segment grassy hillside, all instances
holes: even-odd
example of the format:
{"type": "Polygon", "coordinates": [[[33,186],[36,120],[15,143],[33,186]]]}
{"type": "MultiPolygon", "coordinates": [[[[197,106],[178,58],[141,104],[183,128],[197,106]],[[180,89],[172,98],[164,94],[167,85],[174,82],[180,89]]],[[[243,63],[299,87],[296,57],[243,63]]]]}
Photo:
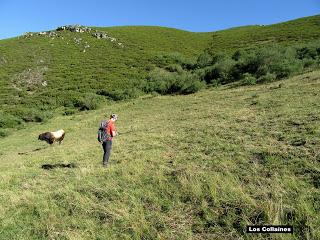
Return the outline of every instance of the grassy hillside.
{"type": "Polygon", "coordinates": [[[285,45],[290,45],[293,43],[305,43],[319,38],[320,33],[319,29],[320,25],[320,15],[315,15],[317,16],[302,18],[282,23],[270,25],[256,25],[236,28],[215,32],[213,35],[213,40],[211,43],[211,48],[215,51],[225,50],[228,53],[240,48],[251,48],[269,45],[271,44],[278,43],[285,45]]]}
{"type": "Polygon", "coordinates": [[[97,39],[90,33],[78,33],[67,31],[57,32],[57,36],[51,37],[36,34],[32,36],[9,39],[0,41],[0,93],[1,97],[0,104],[3,111],[13,123],[24,121],[40,121],[46,118],[56,109],[60,107],[60,112],[70,109],[78,108],[84,102],[105,102],[106,97],[95,94],[99,91],[110,92],[116,89],[131,89],[136,83],[145,78],[152,67],[152,60],[156,55],[168,54],[174,51],[190,57],[198,54],[207,46],[210,39],[210,34],[192,33],[179,30],[156,27],[130,27],[126,28],[114,28],[102,29],[108,31],[108,36],[118,39],[115,43],[108,39],[97,39]]]}
{"type": "Polygon", "coordinates": [[[46,123],[34,125],[16,132],[0,141],[0,188],[0,239],[320,239],[319,219],[320,194],[319,187],[320,165],[319,93],[320,87],[320,71],[299,76],[295,78],[269,84],[234,88],[232,84],[186,96],[161,96],[150,98],[146,97],[119,103],[112,103],[97,111],[84,112],[70,116],[59,116],[46,123]],[[111,112],[119,113],[118,130],[121,134],[115,139],[109,169],[101,168],[102,149],[96,140],[97,126],[102,119],[111,112]],[[246,224],[288,224],[294,226],[294,234],[253,235],[244,233],[246,224]],[[44,143],[37,141],[37,135],[41,132],[61,128],[66,130],[65,142],[60,146],[49,147],[44,143]],[[59,168],[48,170],[40,168],[44,164],[60,164],[75,163],[77,168],[59,168]]]}
{"type": "MultiPolygon", "coordinates": [[[[319,26],[320,16],[316,16],[268,26],[250,26],[209,33],[193,33],[180,30],[161,27],[127,27],[93,28],[94,30],[108,34],[109,39],[97,39],[88,32],[81,33],[66,31],[60,31],[53,35],[42,35],[34,34],[0,41],[0,128],[9,128],[29,122],[41,122],[57,114],[72,114],[78,109],[93,109],[104,103],[109,99],[133,98],[144,94],[140,86],[159,63],[165,64],[173,58],[182,59],[188,62],[194,61],[204,49],[209,47],[214,51],[225,51],[229,52],[239,48],[249,48],[266,44],[277,43],[288,45],[299,42],[308,42],[319,38],[320,34],[319,26]]],[[[0,135],[7,135],[1,129],[0,135]]]]}

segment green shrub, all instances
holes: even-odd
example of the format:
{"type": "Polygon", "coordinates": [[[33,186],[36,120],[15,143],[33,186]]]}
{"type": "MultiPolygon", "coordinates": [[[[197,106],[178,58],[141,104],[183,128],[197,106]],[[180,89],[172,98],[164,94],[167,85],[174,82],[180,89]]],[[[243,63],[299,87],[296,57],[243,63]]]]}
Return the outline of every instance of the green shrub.
{"type": "Polygon", "coordinates": [[[296,51],[297,58],[302,60],[303,59],[307,58],[308,59],[315,59],[317,57],[318,53],[317,48],[314,47],[310,45],[306,46],[304,46],[300,48],[299,47],[296,51]]]}
{"type": "MultiPolygon", "coordinates": [[[[183,93],[182,86],[187,86],[188,80],[183,79],[188,79],[187,74],[195,75],[201,80],[209,84],[225,84],[242,79],[244,84],[251,84],[269,82],[279,79],[285,78],[301,72],[306,68],[310,69],[319,67],[320,63],[320,42],[307,44],[296,46],[289,46],[285,47],[278,45],[264,47],[245,50],[241,49],[236,51],[230,56],[207,49],[203,53],[199,55],[193,67],[188,69],[184,66],[185,60],[181,54],[165,55],[166,63],[171,62],[175,63],[166,66],[165,70],[160,71],[159,69],[152,71],[149,77],[147,87],[143,87],[143,89],[147,88],[147,92],[154,91],[162,94],[183,93]]],[[[201,82],[197,81],[191,82],[195,92],[197,87],[201,88],[201,82]]]]}
{"type": "Polygon", "coordinates": [[[240,60],[240,57],[241,59],[244,54],[245,54],[244,50],[240,49],[241,50],[236,50],[233,54],[231,58],[236,61],[240,60]]]}
{"type": "Polygon", "coordinates": [[[262,83],[266,83],[271,82],[277,79],[275,78],[277,77],[276,74],[268,72],[267,73],[267,74],[260,77],[257,82],[262,83]]]}
{"type": "Polygon", "coordinates": [[[42,122],[46,119],[45,118],[44,114],[41,113],[35,110],[28,110],[30,111],[25,111],[23,115],[22,114],[22,119],[26,122],[42,122]]]}
{"type": "Polygon", "coordinates": [[[168,72],[162,69],[158,69],[152,72],[148,78],[146,87],[144,92],[157,92],[161,94],[172,94],[176,93],[185,94],[193,93],[201,89],[204,85],[204,83],[200,81],[199,77],[195,74],[188,73],[186,72],[182,74],[168,72]]]}
{"type": "MultiPolygon", "coordinates": [[[[214,64],[223,60],[224,59],[229,57],[226,53],[222,52],[217,52],[209,49],[205,49],[204,52],[205,53],[206,53],[210,56],[211,60],[211,64],[209,65],[214,65],[214,64]]],[[[210,58],[206,57],[207,58],[209,59],[210,58]]]]}
{"type": "Polygon", "coordinates": [[[151,72],[150,73],[147,79],[145,88],[144,89],[145,92],[157,92],[161,94],[167,94],[171,84],[174,82],[177,75],[176,73],[170,73],[162,69],[156,69],[151,72]]]}
{"type": "Polygon", "coordinates": [[[301,60],[303,68],[311,68],[315,66],[317,66],[318,62],[313,59],[307,58],[305,58],[301,60]]]}
{"type": "Polygon", "coordinates": [[[12,128],[22,123],[21,119],[16,116],[15,116],[11,114],[1,112],[0,115],[0,128],[12,128]]]}
{"type": "Polygon", "coordinates": [[[194,68],[195,66],[194,62],[190,59],[185,57],[180,53],[175,52],[173,53],[158,55],[155,58],[154,56],[153,62],[159,67],[164,67],[173,64],[177,64],[181,66],[182,68],[187,69],[189,70],[194,68]]]}
{"type": "Polygon", "coordinates": [[[216,67],[218,66],[210,66],[212,67],[208,67],[204,69],[203,81],[204,79],[205,81],[205,82],[209,84],[213,82],[214,81],[220,81],[219,76],[220,78],[219,69],[216,67]]]}
{"type": "Polygon", "coordinates": [[[303,68],[301,60],[300,62],[296,60],[295,60],[283,59],[285,60],[275,63],[273,63],[270,67],[270,72],[274,73],[275,74],[277,79],[280,79],[288,77],[294,74],[300,72],[303,68]]]}
{"type": "Polygon", "coordinates": [[[8,136],[9,134],[7,130],[3,129],[0,128],[0,138],[3,138],[8,136]]]}
{"type": "Polygon", "coordinates": [[[38,108],[37,108],[30,104],[30,105],[25,106],[23,105],[10,110],[10,113],[19,119],[23,120],[25,122],[43,122],[47,119],[52,117],[52,113],[49,111],[42,111],[38,108]]]}
{"type": "Polygon", "coordinates": [[[257,83],[257,79],[251,74],[250,73],[247,73],[243,74],[243,80],[244,84],[249,85],[253,85],[257,83]]]}
{"type": "Polygon", "coordinates": [[[52,114],[45,112],[38,111],[35,109],[31,109],[26,111],[25,112],[22,117],[22,119],[26,122],[43,122],[52,116],[50,115],[52,114]]]}
{"type": "Polygon", "coordinates": [[[239,70],[242,74],[247,73],[249,73],[255,75],[259,77],[266,74],[268,70],[267,66],[272,62],[271,58],[277,58],[276,54],[278,53],[270,50],[269,51],[265,49],[259,49],[254,51],[250,51],[242,55],[239,60],[238,66],[239,70]]]}
{"type": "Polygon", "coordinates": [[[80,93],[72,91],[68,91],[68,92],[61,94],[56,97],[57,99],[58,104],[61,106],[69,108],[75,107],[81,100],[81,98],[82,98],[80,93]]]}
{"type": "Polygon", "coordinates": [[[79,108],[80,111],[91,110],[97,109],[97,108],[99,104],[99,100],[96,95],[92,94],[89,94],[79,99],[76,99],[76,101],[74,105],[75,107],[79,108]]]}
{"type": "Polygon", "coordinates": [[[207,52],[203,52],[202,55],[201,53],[197,59],[196,64],[198,68],[203,68],[209,66],[213,64],[213,59],[211,55],[207,52]]]}
{"type": "Polygon", "coordinates": [[[239,79],[239,77],[246,73],[249,73],[261,82],[272,81],[275,75],[277,79],[285,78],[301,71],[303,67],[301,61],[296,58],[296,50],[292,47],[288,47],[270,46],[264,48],[249,50],[245,52],[241,51],[235,52],[232,58],[237,60],[232,75],[234,80],[239,79]]]}
{"type": "Polygon", "coordinates": [[[193,73],[197,75],[199,78],[200,79],[203,81],[206,81],[205,76],[206,78],[207,69],[210,69],[210,67],[205,67],[207,68],[202,68],[196,69],[193,73]]]}
{"type": "Polygon", "coordinates": [[[223,60],[218,62],[215,66],[216,72],[218,74],[218,78],[219,82],[224,83],[228,83],[233,81],[233,70],[235,65],[235,61],[231,59],[223,59],[223,60]]]}
{"type": "Polygon", "coordinates": [[[225,84],[226,83],[232,82],[234,78],[233,75],[234,68],[236,63],[234,60],[230,59],[221,59],[223,60],[217,62],[216,64],[211,67],[206,67],[204,75],[202,79],[206,81],[207,83],[211,83],[215,81],[225,84]]]}
{"type": "Polygon", "coordinates": [[[180,66],[182,65],[176,64],[172,64],[167,66],[166,65],[165,70],[166,70],[170,72],[176,72],[180,74],[182,74],[184,71],[182,67],[180,66]]]}
{"type": "Polygon", "coordinates": [[[204,87],[205,85],[205,83],[199,79],[196,75],[188,75],[183,78],[186,78],[182,81],[184,82],[179,92],[182,94],[189,94],[194,93],[198,91],[204,87]]]}

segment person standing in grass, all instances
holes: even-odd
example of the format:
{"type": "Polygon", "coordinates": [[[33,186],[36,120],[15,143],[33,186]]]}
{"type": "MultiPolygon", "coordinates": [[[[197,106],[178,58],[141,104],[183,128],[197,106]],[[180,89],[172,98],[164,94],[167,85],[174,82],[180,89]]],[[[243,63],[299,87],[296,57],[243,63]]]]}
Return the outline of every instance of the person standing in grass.
{"type": "Polygon", "coordinates": [[[111,152],[112,146],[112,140],[117,134],[115,126],[115,122],[117,121],[118,117],[116,114],[112,114],[109,119],[109,120],[106,121],[101,123],[100,130],[101,128],[104,132],[103,136],[98,139],[101,143],[102,141],[103,152],[104,150],[103,159],[103,167],[107,167],[107,166],[111,152]]]}

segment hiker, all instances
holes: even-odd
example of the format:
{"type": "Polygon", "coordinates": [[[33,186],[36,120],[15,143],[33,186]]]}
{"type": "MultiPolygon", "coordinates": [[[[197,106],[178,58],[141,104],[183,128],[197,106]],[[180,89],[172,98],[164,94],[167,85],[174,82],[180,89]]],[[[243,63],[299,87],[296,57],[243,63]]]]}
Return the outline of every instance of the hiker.
{"type": "Polygon", "coordinates": [[[102,145],[104,151],[103,158],[103,167],[107,167],[108,161],[110,156],[112,145],[112,140],[117,134],[115,126],[115,122],[117,121],[118,117],[116,114],[112,114],[109,119],[109,120],[101,122],[98,134],[98,141],[103,144],[102,145]]]}

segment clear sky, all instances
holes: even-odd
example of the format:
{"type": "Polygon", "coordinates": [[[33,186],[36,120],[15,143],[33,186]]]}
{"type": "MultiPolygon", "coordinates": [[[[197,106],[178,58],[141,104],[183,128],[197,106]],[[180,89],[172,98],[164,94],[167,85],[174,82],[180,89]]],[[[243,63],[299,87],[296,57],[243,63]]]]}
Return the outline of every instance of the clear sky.
{"type": "Polygon", "coordinates": [[[213,31],[239,26],[258,24],[269,24],[281,22],[297,18],[302,17],[320,14],[320,0],[201,0],[161,0],[157,1],[147,0],[124,0],[120,1],[114,0],[92,0],[88,1],[80,0],[8,0],[0,0],[0,39],[7,38],[23,34],[24,32],[52,30],[58,26],[72,24],[79,24],[89,26],[112,26],[135,25],[147,25],[172,27],[196,32],[213,31]]]}

